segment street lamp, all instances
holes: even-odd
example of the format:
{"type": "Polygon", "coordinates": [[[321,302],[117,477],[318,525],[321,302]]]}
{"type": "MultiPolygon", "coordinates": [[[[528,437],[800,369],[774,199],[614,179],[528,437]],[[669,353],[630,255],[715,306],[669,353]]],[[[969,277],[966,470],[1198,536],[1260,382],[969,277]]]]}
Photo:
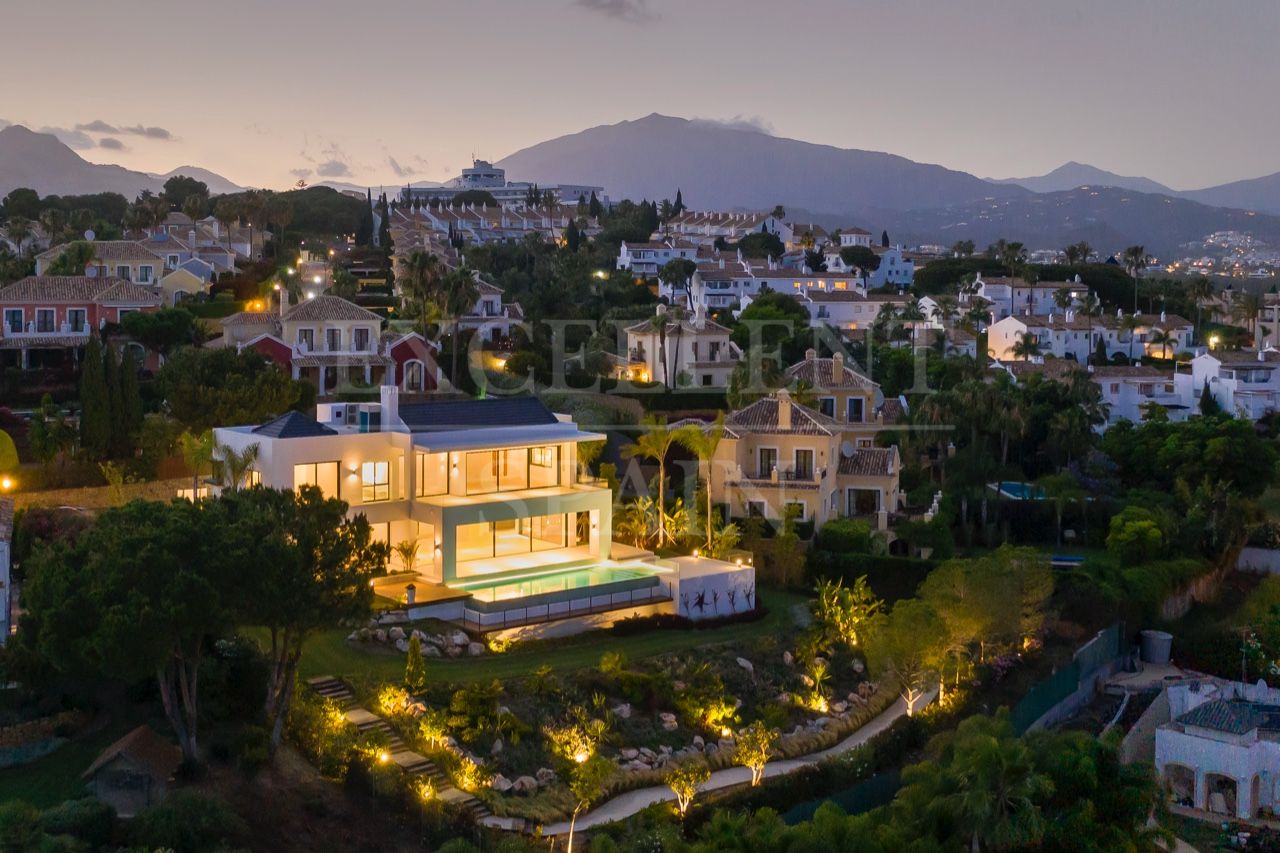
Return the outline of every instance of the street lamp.
{"type": "Polygon", "coordinates": [[[0,478],[0,491],[7,493],[12,490],[15,484],[13,479],[7,475],[0,478]]]}

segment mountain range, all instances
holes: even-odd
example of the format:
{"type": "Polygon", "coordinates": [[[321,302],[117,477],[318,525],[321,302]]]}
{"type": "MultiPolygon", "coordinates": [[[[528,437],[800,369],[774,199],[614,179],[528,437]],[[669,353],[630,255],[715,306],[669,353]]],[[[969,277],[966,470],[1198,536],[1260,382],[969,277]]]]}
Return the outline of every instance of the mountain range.
{"type": "Polygon", "coordinates": [[[239,191],[241,187],[214,172],[194,166],[185,166],[163,174],[155,174],[129,170],[117,165],[90,163],[51,134],[36,133],[21,125],[12,125],[0,130],[0,198],[19,187],[33,188],[42,195],[65,195],[116,192],[131,200],[144,190],[159,192],[168,178],[176,174],[184,174],[205,182],[213,194],[239,191]]]}
{"type": "MultiPolygon", "coordinates": [[[[890,153],[841,148],[780,137],[734,123],[656,115],[595,127],[523,148],[498,162],[512,179],[543,183],[567,182],[602,185],[613,199],[674,198],[677,188],[691,209],[758,210],[783,205],[791,216],[835,227],[857,224],[874,231],[887,227],[898,241],[948,243],[967,238],[981,245],[1001,237],[1044,248],[1082,239],[1109,253],[1135,242],[1164,257],[1215,230],[1239,229],[1280,244],[1280,173],[1192,191],[1178,191],[1144,177],[1124,176],[1072,161],[1046,174],[1027,178],[986,179],[934,164],[919,163],[890,153]]],[[[241,187],[204,167],[186,166],[158,175],[115,166],[89,163],[53,136],[15,125],[0,130],[0,197],[23,185],[43,194],[72,194],[113,191],[132,199],[141,190],[159,191],[167,177],[182,173],[203,180],[214,194],[238,191],[241,187]]],[[[342,190],[364,192],[363,185],[326,182],[342,190]]]]}

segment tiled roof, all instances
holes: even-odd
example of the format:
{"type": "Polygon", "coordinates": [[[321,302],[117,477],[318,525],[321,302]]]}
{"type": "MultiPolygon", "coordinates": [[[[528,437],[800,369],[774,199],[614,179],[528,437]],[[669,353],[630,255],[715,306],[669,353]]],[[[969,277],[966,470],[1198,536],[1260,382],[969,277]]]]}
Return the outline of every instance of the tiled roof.
{"type": "Polygon", "coordinates": [[[1163,372],[1149,365],[1100,365],[1092,368],[1091,373],[1097,379],[1122,378],[1161,378],[1166,379],[1171,378],[1171,373],[1163,372]]]}
{"type": "Polygon", "coordinates": [[[808,358],[786,369],[786,378],[808,382],[814,389],[860,388],[871,389],[877,385],[871,379],[852,366],[842,361],[837,373],[835,358],[808,358]]]}
{"type": "MultiPolygon", "coordinates": [[[[136,241],[124,240],[104,241],[90,242],[94,251],[93,258],[100,261],[132,260],[162,262],[160,257],[136,241]]],[[[56,246],[42,253],[38,257],[43,261],[53,261],[67,251],[71,244],[67,243],[56,246]]]]}
{"type": "Polygon", "coordinates": [[[361,366],[367,365],[374,366],[390,366],[394,364],[394,360],[387,356],[378,353],[368,352],[334,352],[332,353],[314,353],[297,356],[292,359],[292,365],[300,367],[361,366]]]}
{"type": "Polygon", "coordinates": [[[276,324],[279,318],[277,312],[267,311],[256,312],[242,311],[221,319],[221,325],[226,326],[251,325],[267,325],[276,324]]]}
{"type": "Polygon", "coordinates": [[[337,434],[335,430],[307,416],[295,411],[291,411],[275,419],[253,429],[253,433],[272,438],[286,439],[291,438],[324,436],[337,434]]]}
{"type": "Polygon", "coordinates": [[[883,420],[886,424],[891,424],[901,422],[907,413],[906,408],[902,400],[895,398],[886,398],[880,409],[880,413],[883,420]]]}
{"type": "Polygon", "coordinates": [[[558,419],[538,398],[531,396],[500,397],[472,400],[432,400],[420,403],[402,404],[399,408],[400,417],[412,432],[422,432],[448,430],[546,425],[558,423],[558,419]]]}
{"type": "MultiPolygon", "coordinates": [[[[704,326],[700,328],[694,325],[691,318],[685,317],[681,323],[682,329],[681,334],[706,334],[727,335],[731,333],[729,329],[709,319],[705,319],[704,326]]],[[[658,334],[649,319],[626,328],[626,332],[633,334],[658,334]]],[[[677,324],[673,321],[667,321],[665,330],[668,337],[676,335],[677,324]]]]}
{"type": "Polygon", "coordinates": [[[341,297],[323,294],[311,299],[304,300],[286,312],[281,319],[289,322],[367,320],[381,322],[380,316],[341,297]]]}
{"type": "Polygon", "coordinates": [[[1204,703],[1177,718],[1177,722],[1185,726],[1192,726],[1235,735],[1241,735],[1258,728],[1275,731],[1280,728],[1280,707],[1237,700],[1216,699],[1204,703]]]}
{"type": "Polygon", "coordinates": [[[820,413],[791,401],[791,425],[789,430],[782,429],[779,423],[779,410],[782,402],[776,394],[754,402],[742,409],[730,413],[726,418],[726,426],[736,434],[744,432],[763,433],[782,433],[808,435],[832,435],[839,427],[835,420],[820,413]]]}
{"type": "Polygon", "coordinates": [[[1266,368],[1280,362],[1280,351],[1272,349],[1262,350],[1262,358],[1260,359],[1256,350],[1243,350],[1232,352],[1213,354],[1221,363],[1222,367],[1239,368],[1266,368]]]}
{"type": "Polygon", "coordinates": [[[0,290],[0,302],[91,303],[133,305],[159,305],[161,301],[159,296],[149,289],[115,277],[65,276],[28,276],[0,290]]]}
{"type": "Polygon", "coordinates": [[[1064,379],[1074,372],[1083,369],[1081,365],[1069,359],[1048,359],[1042,362],[1014,361],[1002,362],[1002,366],[1017,378],[1033,375],[1041,375],[1047,378],[1057,380],[1064,379]]]}
{"type": "Polygon", "coordinates": [[[38,335],[29,337],[10,337],[0,338],[0,349],[12,350],[33,349],[48,349],[82,347],[88,343],[88,335],[38,335]]]}
{"type": "Polygon", "coordinates": [[[882,477],[891,475],[894,456],[894,448],[858,448],[852,456],[841,456],[838,465],[838,475],[882,477]]]}
{"type": "Polygon", "coordinates": [[[172,777],[182,762],[181,750],[163,738],[147,725],[142,725],[115,742],[100,754],[83,774],[81,778],[90,779],[98,770],[120,757],[124,757],[136,767],[146,772],[154,782],[162,785],[172,777]]]}

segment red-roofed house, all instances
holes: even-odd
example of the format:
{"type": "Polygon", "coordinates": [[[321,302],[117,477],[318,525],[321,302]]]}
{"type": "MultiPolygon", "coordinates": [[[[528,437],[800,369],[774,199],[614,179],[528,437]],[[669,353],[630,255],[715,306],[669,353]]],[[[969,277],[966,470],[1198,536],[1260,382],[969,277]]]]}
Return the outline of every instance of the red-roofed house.
{"type": "Polygon", "coordinates": [[[75,355],[87,344],[91,333],[109,324],[119,323],[122,317],[133,311],[154,311],[160,307],[160,298],[152,289],[113,277],[89,276],[31,276],[0,289],[0,364],[30,367],[33,361],[41,365],[63,363],[68,355],[75,355]]]}

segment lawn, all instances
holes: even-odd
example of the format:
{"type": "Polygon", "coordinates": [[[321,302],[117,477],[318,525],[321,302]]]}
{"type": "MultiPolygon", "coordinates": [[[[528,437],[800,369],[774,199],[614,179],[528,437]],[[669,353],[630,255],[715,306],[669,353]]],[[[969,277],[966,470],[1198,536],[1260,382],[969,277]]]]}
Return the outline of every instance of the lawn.
{"type": "Polygon", "coordinates": [[[98,731],[71,740],[48,755],[36,761],[0,769],[0,801],[25,800],[40,808],[47,808],[68,799],[83,796],[86,784],[80,777],[101,751],[128,732],[130,727],[120,723],[114,723],[98,731]]]}
{"type": "MultiPolygon", "coordinates": [[[[763,595],[763,603],[769,610],[767,616],[759,621],[703,630],[652,630],[639,635],[618,636],[609,632],[592,632],[568,638],[528,642],[500,655],[458,659],[429,659],[427,663],[428,680],[436,682],[468,682],[524,676],[546,664],[559,673],[597,665],[606,652],[620,652],[632,660],[698,647],[743,642],[765,635],[778,633],[790,622],[792,607],[809,599],[801,594],[771,590],[763,595]]],[[[401,654],[379,649],[364,649],[346,642],[350,629],[332,629],[315,634],[306,642],[298,670],[304,678],[320,675],[354,675],[373,680],[399,680],[403,675],[405,659],[401,654]]],[[[259,629],[248,629],[245,633],[261,643],[267,635],[259,629]]]]}

